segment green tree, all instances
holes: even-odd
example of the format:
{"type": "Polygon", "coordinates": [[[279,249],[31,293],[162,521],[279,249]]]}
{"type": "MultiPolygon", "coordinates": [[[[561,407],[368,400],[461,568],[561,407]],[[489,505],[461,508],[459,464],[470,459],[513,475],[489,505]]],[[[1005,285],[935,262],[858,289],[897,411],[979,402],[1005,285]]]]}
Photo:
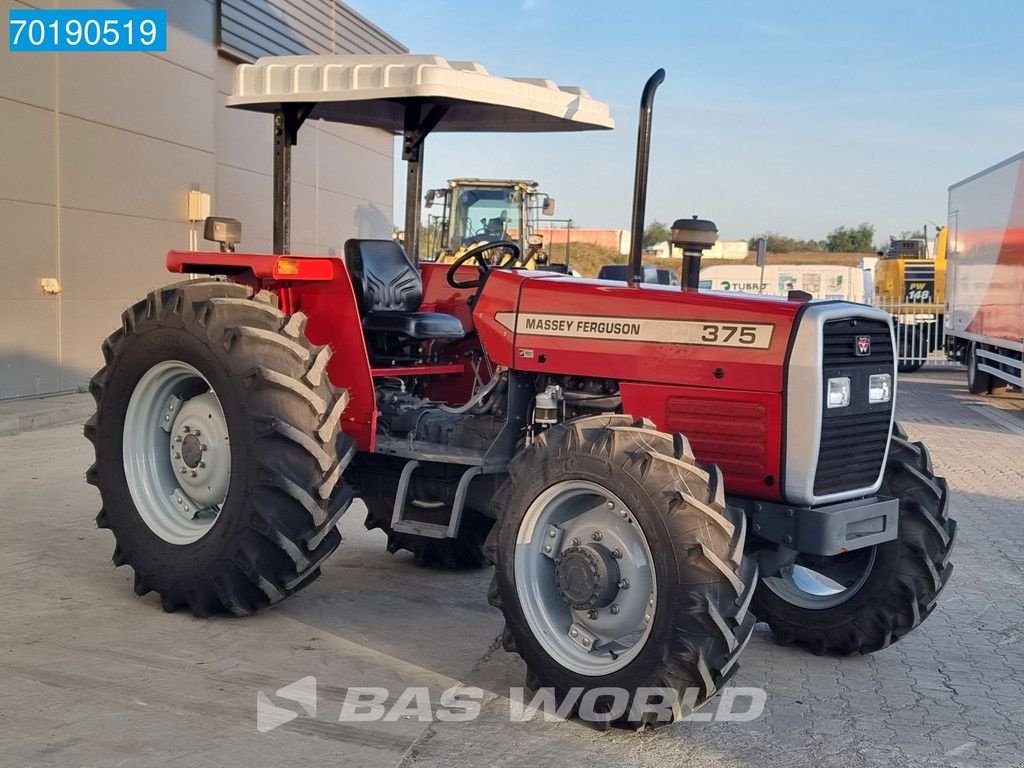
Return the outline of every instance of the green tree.
{"type": "Polygon", "coordinates": [[[874,253],[873,241],[875,233],[874,225],[863,223],[855,227],[840,226],[828,234],[824,242],[825,250],[836,253],[874,253]]]}
{"type": "Polygon", "coordinates": [[[669,241],[671,236],[671,231],[667,225],[659,221],[655,221],[644,227],[643,246],[648,247],[661,242],[669,241]]]}
{"type": "Polygon", "coordinates": [[[763,238],[767,239],[767,251],[774,253],[786,253],[816,251],[821,250],[818,242],[811,240],[802,240],[772,232],[763,232],[749,239],[748,245],[751,250],[756,250],[758,239],[763,238]]]}

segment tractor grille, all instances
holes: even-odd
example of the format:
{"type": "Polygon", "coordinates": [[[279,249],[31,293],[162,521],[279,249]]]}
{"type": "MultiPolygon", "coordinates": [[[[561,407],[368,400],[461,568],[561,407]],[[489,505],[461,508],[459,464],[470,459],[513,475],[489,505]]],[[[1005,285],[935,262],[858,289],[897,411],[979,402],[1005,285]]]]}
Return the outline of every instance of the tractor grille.
{"type": "Polygon", "coordinates": [[[814,486],[815,495],[823,495],[869,487],[878,479],[886,452],[893,402],[874,405],[868,403],[869,376],[878,373],[894,374],[894,359],[889,325],[883,321],[860,318],[826,321],[823,331],[823,387],[827,387],[827,379],[837,377],[849,377],[851,381],[851,403],[848,407],[832,409],[823,406],[821,434],[814,486]],[[861,357],[856,354],[858,337],[870,337],[870,354],[861,357]]]}
{"type": "Polygon", "coordinates": [[[688,439],[699,461],[718,464],[728,482],[740,480],[762,484],[767,472],[766,446],[769,432],[768,410],[763,404],[755,402],[738,402],[692,397],[674,396],[667,399],[665,429],[671,432],[682,432],[688,439]]]}

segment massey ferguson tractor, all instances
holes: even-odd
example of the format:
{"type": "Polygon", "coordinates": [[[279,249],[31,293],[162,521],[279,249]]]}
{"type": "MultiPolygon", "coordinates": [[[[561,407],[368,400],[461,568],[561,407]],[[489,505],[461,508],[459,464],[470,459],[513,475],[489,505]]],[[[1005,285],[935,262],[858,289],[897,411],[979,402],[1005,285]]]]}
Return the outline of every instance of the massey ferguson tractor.
{"type": "Polygon", "coordinates": [[[222,251],[167,253],[171,273],[209,275],[156,290],[127,310],[103,346],[105,364],[90,383],[98,408],[84,428],[97,457],[87,476],[103,497],[97,523],[115,535],[114,565],[133,568],[135,594],[158,593],[164,610],[246,615],[267,607],[311,584],[342,540],[336,524],[357,496],[366,503],[368,527],[384,529],[390,551],[410,550],[418,562],[458,568],[494,564],[489,600],[504,616],[503,647],[522,656],[532,689],[629,691],[630,707],[604,706],[609,721],[638,725],[660,718],[636,704],[653,689],[667,693],[675,717],[705,702],[730,678],[757,619],[768,623],[779,641],[840,654],[875,652],[907,634],[931,613],[948,578],[956,523],[949,517],[946,482],[935,475],[928,451],[894,424],[895,366],[892,319],[880,310],[847,302],[710,293],[698,290],[701,252],[718,237],[711,221],[684,218],[673,224],[672,241],[686,253],[678,287],[642,283],[641,255],[653,101],[663,70],[646,82],[641,101],[628,283],[590,280],[515,268],[519,245],[499,240],[466,251],[452,264],[415,263],[393,240],[348,240],[342,257],[289,254],[290,151],[306,118],[381,128],[401,135],[408,167],[407,246],[416,253],[424,139],[433,131],[564,131],[612,128],[608,108],[584,91],[543,80],[494,77],[481,66],[424,55],[270,57],[239,67],[229,106],[274,114],[274,254],[236,253],[241,225],[229,219],[208,219],[207,234],[222,251]]]}

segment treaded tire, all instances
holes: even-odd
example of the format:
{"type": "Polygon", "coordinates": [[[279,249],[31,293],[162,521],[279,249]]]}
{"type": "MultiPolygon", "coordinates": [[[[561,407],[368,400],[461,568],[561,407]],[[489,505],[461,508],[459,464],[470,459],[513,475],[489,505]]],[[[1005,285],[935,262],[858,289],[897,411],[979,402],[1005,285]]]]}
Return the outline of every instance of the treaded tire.
{"type": "Polygon", "coordinates": [[[736,660],[750,637],[755,620],[748,608],[757,579],[756,563],[743,557],[747,521],[739,509],[726,507],[721,474],[717,467],[697,465],[685,437],[658,432],[648,420],[634,422],[630,416],[611,414],[578,419],[550,428],[509,464],[510,476],[494,501],[498,519],[484,549],[496,567],[488,595],[490,604],[502,611],[506,621],[501,640],[506,651],[518,653],[527,664],[527,688],[552,687],[560,703],[572,688],[623,688],[631,692],[625,715],[602,723],[633,726],[660,725],[651,714],[636,716],[632,707],[637,688],[645,687],[697,692],[694,700],[678,695],[673,720],[685,715],[711,698],[738,668],[736,660]],[[527,624],[517,593],[513,554],[518,531],[533,500],[544,490],[563,480],[584,480],[606,487],[625,503],[642,528],[651,550],[660,594],[650,635],[639,653],[627,666],[602,676],[582,676],[557,663],[543,648],[527,624]]]}
{"type": "Polygon", "coordinates": [[[897,497],[900,502],[898,539],[877,546],[871,573],[855,594],[835,607],[819,610],[798,607],[786,601],[761,582],[754,596],[753,609],[759,620],[768,622],[779,644],[804,644],[817,654],[832,652],[840,654],[869,653],[884,649],[922,623],[931,613],[953,570],[950,558],[956,536],[956,522],[949,517],[948,487],[944,478],[935,475],[927,448],[920,442],[910,442],[905,432],[895,424],[881,493],[897,497]]]}
{"type": "Polygon", "coordinates": [[[977,395],[986,395],[992,393],[993,383],[993,378],[991,374],[978,370],[977,344],[971,342],[966,359],[967,375],[967,386],[969,393],[977,395]]]}
{"type": "Polygon", "coordinates": [[[331,349],[310,344],[303,333],[306,319],[302,312],[287,316],[245,286],[215,279],[174,284],[153,292],[122,314],[122,326],[103,342],[104,366],[90,381],[98,409],[85,425],[85,434],[95,447],[96,460],[87,473],[88,482],[98,487],[104,504],[96,519],[98,527],[110,529],[115,538],[114,566],[129,565],[135,570],[134,591],[139,597],[154,590],[166,612],[187,606],[197,617],[228,611],[241,616],[276,603],[317,579],[323,561],[339,546],[341,538],[336,525],[353,498],[341,476],[354,452],[354,443],[340,432],[340,419],[348,394],[332,385],[325,371],[331,349]],[[220,399],[231,443],[231,483],[217,520],[203,537],[185,546],[169,543],[152,531],[136,509],[125,476],[122,445],[126,411],[135,386],[146,371],[165,360],[180,360],[198,369],[220,399]]]}

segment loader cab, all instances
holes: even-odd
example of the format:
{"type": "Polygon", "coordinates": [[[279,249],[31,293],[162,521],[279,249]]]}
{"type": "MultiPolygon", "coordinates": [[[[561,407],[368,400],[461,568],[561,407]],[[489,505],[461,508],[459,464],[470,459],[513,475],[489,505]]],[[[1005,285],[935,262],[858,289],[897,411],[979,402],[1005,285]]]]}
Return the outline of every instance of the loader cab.
{"type": "Polygon", "coordinates": [[[924,259],[928,258],[927,240],[920,238],[912,239],[890,239],[890,243],[888,249],[883,253],[883,258],[888,259],[924,259]]]}
{"type": "Polygon", "coordinates": [[[491,242],[507,239],[511,233],[519,234],[523,225],[522,209],[523,205],[523,193],[518,189],[486,188],[469,189],[460,192],[454,202],[451,231],[446,246],[453,251],[480,241],[491,242]]]}

